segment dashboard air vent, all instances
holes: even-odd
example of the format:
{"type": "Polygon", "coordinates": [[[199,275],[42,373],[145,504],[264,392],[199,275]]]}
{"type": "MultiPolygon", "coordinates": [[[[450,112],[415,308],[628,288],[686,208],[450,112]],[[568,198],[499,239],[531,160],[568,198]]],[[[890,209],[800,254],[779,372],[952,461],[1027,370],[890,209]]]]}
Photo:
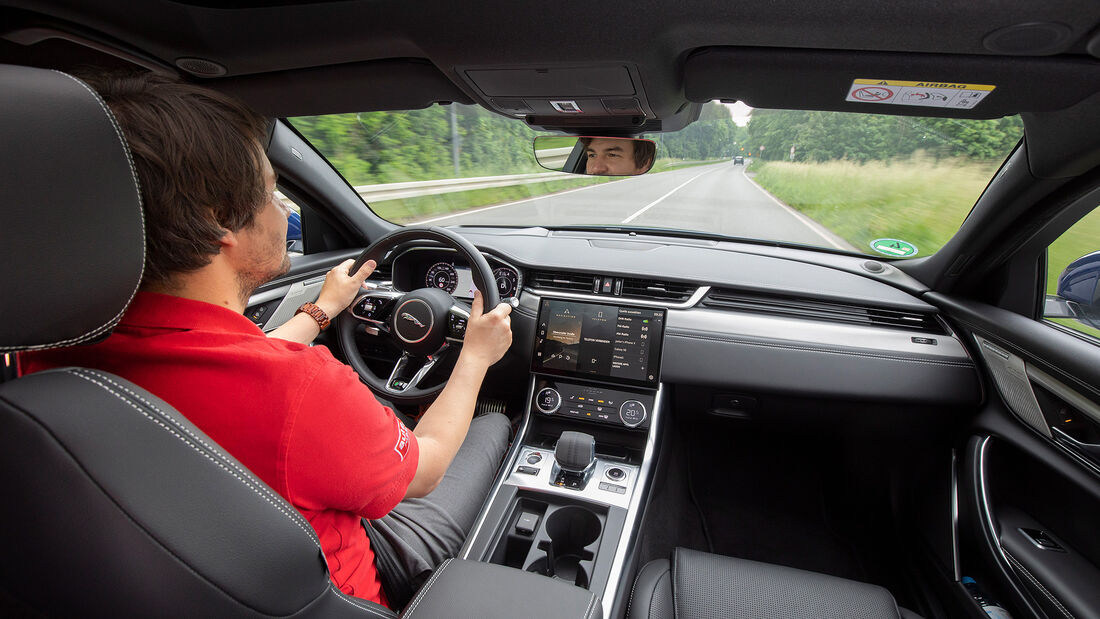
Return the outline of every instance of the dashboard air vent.
{"type": "Polygon", "coordinates": [[[621,295],[627,297],[676,302],[687,301],[697,289],[694,285],[655,280],[632,278],[624,278],[622,286],[621,295]]]}
{"type": "Polygon", "coordinates": [[[576,273],[545,271],[532,271],[528,285],[533,288],[544,290],[557,290],[592,294],[596,276],[576,273]]]}
{"type": "Polygon", "coordinates": [[[830,301],[826,301],[717,289],[710,292],[703,301],[703,306],[718,309],[752,312],[815,320],[879,327],[915,330],[930,333],[945,334],[944,329],[933,314],[830,301]]]}
{"type": "Polygon", "coordinates": [[[392,281],[392,264],[382,264],[377,267],[368,278],[368,280],[377,281],[392,281]]]}

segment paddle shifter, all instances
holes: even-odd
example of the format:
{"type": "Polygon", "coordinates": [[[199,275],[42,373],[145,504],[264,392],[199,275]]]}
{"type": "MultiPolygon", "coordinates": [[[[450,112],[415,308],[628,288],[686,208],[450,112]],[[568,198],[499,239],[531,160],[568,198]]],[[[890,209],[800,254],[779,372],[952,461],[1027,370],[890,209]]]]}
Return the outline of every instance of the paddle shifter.
{"type": "Polygon", "coordinates": [[[594,467],[595,461],[595,441],[593,436],[585,433],[572,431],[564,431],[560,436],[554,451],[557,471],[553,477],[553,483],[558,486],[578,490],[583,490],[594,467]]]}

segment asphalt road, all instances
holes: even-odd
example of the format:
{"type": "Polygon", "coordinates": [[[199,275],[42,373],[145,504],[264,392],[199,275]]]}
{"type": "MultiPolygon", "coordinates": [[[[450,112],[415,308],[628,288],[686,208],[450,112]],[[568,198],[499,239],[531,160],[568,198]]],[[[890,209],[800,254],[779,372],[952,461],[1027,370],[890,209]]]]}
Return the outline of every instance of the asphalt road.
{"type": "Polygon", "coordinates": [[[852,246],[812,220],[778,201],[747,177],[744,166],[725,162],[640,176],[500,205],[491,206],[419,222],[437,225],[534,225],[551,226],[574,225],[622,225],[690,229],[738,237],[774,240],[852,250],[852,246]]]}

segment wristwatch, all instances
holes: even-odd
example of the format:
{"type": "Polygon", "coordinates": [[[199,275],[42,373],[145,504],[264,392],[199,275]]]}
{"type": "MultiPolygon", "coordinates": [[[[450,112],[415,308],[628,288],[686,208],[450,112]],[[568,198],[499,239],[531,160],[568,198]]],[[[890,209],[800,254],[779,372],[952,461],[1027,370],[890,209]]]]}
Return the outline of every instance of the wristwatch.
{"type": "Polygon", "coordinates": [[[312,317],[318,324],[320,329],[322,331],[330,325],[331,321],[327,314],[313,302],[307,302],[298,308],[294,315],[301,313],[305,313],[312,317]]]}

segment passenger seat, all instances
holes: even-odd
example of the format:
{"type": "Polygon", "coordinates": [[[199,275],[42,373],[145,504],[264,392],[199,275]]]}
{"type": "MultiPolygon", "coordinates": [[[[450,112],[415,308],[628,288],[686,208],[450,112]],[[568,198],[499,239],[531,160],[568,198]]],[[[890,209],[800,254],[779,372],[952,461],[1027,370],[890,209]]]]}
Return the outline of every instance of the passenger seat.
{"type": "Polygon", "coordinates": [[[670,560],[655,560],[644,566],[637,576],[630,600],[628,619],[705,619],[713,618],[780,619],[919,619],[918,615],[898,607],[892,595],[882,587],[798,569],[723,556],[676,547],[670,560]]]}

